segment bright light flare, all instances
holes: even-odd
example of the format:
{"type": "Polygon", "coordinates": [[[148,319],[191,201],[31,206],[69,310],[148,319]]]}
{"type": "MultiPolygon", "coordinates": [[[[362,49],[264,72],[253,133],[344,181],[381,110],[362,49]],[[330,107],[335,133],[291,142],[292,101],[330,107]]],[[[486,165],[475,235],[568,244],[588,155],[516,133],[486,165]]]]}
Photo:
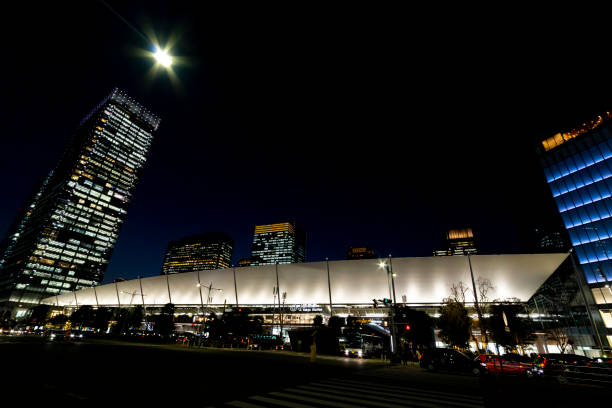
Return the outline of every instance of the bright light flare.
{"type": "Polygon", "coordinates": [[[164,50],[158,48],[154,55],[155,60],[161,65],[167,68],[169,68],[172,64],[173,60],[171,56],[164,50]]]}

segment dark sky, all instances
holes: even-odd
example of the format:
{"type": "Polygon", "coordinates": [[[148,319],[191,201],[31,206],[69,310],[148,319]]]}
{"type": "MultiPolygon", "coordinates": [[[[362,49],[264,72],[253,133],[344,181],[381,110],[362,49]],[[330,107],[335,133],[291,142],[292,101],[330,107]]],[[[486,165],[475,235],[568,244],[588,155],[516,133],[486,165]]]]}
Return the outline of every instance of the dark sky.
{"type": "Polygon", "coordinates": [[[79,120],[116,85],[163,118],[105,278],[159,275],[167,241],[205,231],[225,231],[236,240],[234,262],[249,255],[254,225],[296,219],[308,231],[307,260],[344,259],[349,245],[370,245],[382,256],[429,256],[447,228],[473,227],[482,253],[516,253],[527,249],[527,231],[538,225],[558,222],[534,150],[538,141],[580,123],[612,106],[607,23],[593,20],[597,14],[535,14],[535,10],[403,9],[364,7],[348,4],[311,8],[301,5],[234,3],[223,8],[187,2],[108,2],[141,32],[152,27],[159,39],[179,38],[173,53],[184,57],[185,64],[174,68],[181,85],[172,85],[167,75],[147,76],[152,60],[136,56],[136,49],[151,47],[100,2],[53,2],[3,6],[0,147],[0,232],[3,236],[29,192],[58,162],[79,120]]]}

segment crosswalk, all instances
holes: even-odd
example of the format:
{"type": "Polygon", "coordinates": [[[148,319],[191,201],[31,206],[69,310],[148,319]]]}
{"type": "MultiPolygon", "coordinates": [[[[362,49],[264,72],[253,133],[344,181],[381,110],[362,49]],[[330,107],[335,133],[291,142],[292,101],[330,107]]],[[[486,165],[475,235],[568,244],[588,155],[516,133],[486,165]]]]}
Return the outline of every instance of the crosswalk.
{"type": "Polygon", "coordinates": [[[440,407],[467,408],[484,407],[484,402],[481,397],[441,391],[433,391],[401,386],[384,385],[368,381],[336,378],[318,381],[286,388],[281,391],[271,392],[260,395],[254,395],[244,399],[227,402],[223,406],[242,408],[280,407],[294,408],[333,407],[341,408],[378,407],[392,408],[397,407],[412,407],[435,408],[440,407]]]}

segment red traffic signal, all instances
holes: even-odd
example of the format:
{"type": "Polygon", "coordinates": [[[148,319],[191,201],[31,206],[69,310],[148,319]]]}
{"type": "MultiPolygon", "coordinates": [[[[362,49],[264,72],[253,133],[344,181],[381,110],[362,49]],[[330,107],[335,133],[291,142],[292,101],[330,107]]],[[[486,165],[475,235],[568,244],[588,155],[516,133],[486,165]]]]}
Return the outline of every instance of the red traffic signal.
{"type": "Polygon", "coordinates": [[[407,331],[411,330],[411,326],[407,324],[405,327],[406,332],[407,331]]]}

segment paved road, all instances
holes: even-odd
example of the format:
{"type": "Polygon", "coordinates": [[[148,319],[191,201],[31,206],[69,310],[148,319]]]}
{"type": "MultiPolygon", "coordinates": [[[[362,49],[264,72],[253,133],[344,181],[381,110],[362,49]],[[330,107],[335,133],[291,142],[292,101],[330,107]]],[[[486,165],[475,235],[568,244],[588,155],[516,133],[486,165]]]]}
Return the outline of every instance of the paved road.
{"type": "Polygon", "coordinates": [[[72,403],[127,405],[145,403],[226,407],[371,407],[378,406],[445,407],[509,406],[516,407],[542,405],[559,407],[576,405],[569,402],[577,398],[591,403],[611,397],[612,391],[599,387],[567,385],[562,386],[553,382],[530,381],[524,378],[479,378],[468,375],[428,372],[415,367],[390,367],[382,362],[335,357],[321,357],[313,364],[309,362],[308,356],[285,352],[206,349],[193,349],[177,345],[144,345],[107,341],[91,341],[68,343],[50,343],[38,338],[18,338],[0,337],[0,352],[3,369],[2,389],[19,396],[29,403],[54,401],[72,403]]]}

